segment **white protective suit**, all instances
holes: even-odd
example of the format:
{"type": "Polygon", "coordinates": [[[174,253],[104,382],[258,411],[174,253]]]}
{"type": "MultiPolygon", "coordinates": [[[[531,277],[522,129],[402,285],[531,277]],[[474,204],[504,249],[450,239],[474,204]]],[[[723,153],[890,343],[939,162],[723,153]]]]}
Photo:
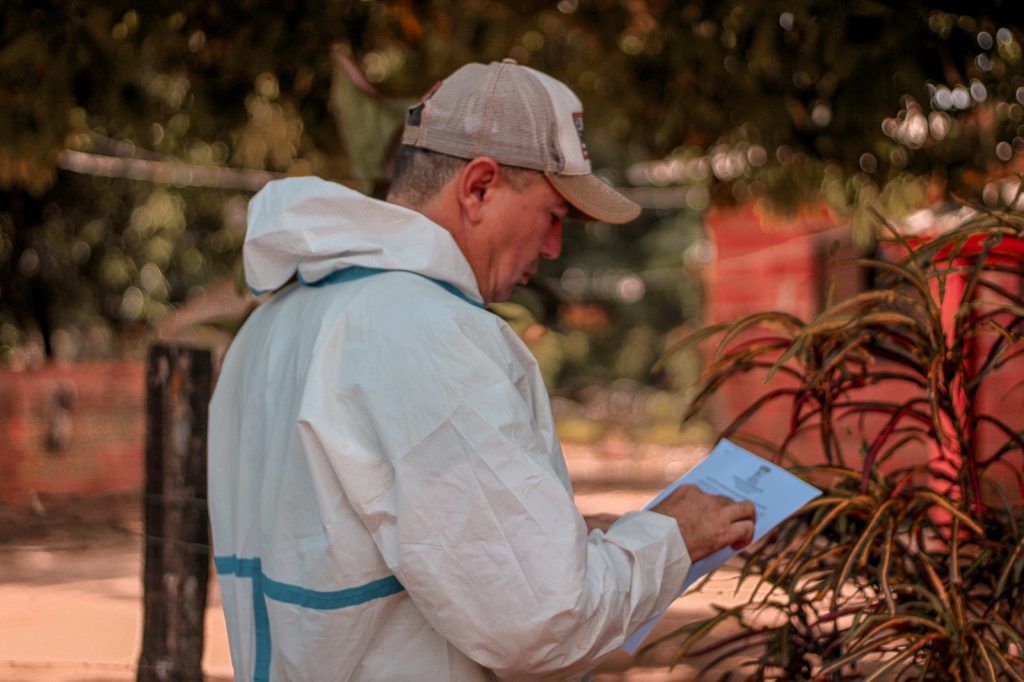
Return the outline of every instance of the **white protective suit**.
{"type": "Polygon", "coordinates": [[[576,678],[674,598],[691,563],[674,519],[652,512],[627,513],[606,533],[588,531],[575,505],[541,377],[531,354],[503,321],[483,308],[474,275],[449,233],[422,215],[313,177],[272,182],[251,201],[244,257],[247,279],[254,290],[276,290],[298,275],[252,314],[228,351],[210,408],[209,490],[216,568],[220,581],[236,680],[474,681],[501,678],[528,680],[576,678]]]}

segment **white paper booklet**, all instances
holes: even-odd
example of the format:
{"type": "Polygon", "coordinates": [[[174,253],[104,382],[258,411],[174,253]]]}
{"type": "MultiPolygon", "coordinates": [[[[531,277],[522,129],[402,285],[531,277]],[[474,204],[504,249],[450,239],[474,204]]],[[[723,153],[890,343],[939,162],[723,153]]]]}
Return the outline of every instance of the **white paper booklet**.
{"type": "MultiPolygon", "coordinates": [[[[821,491],[780,467],[723,438],[708,455],[688,472],[667,487],[644,508],[649,510],[682,484],[692,484],[709,493],[727,496],[736,500],[748,500],[754,503],[756,510],[754,542],[758,541],[773,528],[812,499],[820,495],[821,491]]],[[[691,565],[679,595],[701,578],[739,552],[727,547],[691,565]]],[[[661,613],[641,627],[624,643],[623,648],[632,654],[636,651],[661,617],[661,613]]]]}

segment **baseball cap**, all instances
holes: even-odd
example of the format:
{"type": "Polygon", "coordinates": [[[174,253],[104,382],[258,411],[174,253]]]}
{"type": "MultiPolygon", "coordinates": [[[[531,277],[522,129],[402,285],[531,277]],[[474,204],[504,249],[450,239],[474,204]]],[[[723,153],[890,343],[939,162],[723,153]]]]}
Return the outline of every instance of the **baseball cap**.
{"type": "Polygon", "coordinates": [[[575,94],[563,83],[545,74],[507,59],[501,62],[466,64],[435,86],[420,103],[409,109],[401,143],[465,159],[488,155],[499,163],[543,172],[553,187],[570,205],[573,218],[621,224],[635,219],[640,213],[639,206],[593,174],[583,135],[582,104],[575,94]]]}

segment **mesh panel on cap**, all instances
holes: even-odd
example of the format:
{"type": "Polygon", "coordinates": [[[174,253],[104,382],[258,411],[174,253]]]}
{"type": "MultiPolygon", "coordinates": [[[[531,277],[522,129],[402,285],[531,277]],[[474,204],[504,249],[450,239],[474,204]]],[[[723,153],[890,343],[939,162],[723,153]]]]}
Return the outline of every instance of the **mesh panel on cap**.
{"type": "Polygon", "coordinates": [[[510,65],[491,65],[472,64],[462,68],[443,83],[426,104],[418,130],[408,130],[402,141],[462,158],[491,156],[501,164],[557,172],[565,165],[555,139],[556,128],[553,109],[547,91],[534,77],[524,70],[510,65]]]}
{"type": "Polygon", "coordinates": [[[546,75],[518,65],[493,63],[489,65],[468,64],[457,70],[428,96],[425,102],[411,109],[402,138],[402,143],[466,159],[488,155],[503,165],[544,171],[552,185],[571,205],[575,216],[585,220],[595,219],[613,223],[625,223],[636,218],[641,209],[638,205],[590,173],[590,164],[582,148],[582,136],[573,117],[580,115],[578,98],[563,84],[546,75]],[[562,117],[562,141],[568,146],[565,152],[559,145],[559,129],[556,108],[562,117]]]}

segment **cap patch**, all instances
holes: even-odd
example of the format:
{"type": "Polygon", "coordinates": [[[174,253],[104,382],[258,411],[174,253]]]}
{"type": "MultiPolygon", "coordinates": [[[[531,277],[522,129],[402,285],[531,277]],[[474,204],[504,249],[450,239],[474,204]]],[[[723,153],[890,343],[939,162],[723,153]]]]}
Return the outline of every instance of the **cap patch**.
{"type": "Polygon", "coordinates": [[[582,154],[584,160],[589,160],[589,156],[586,144],[584,140],[584,131],[583,116],[581,112],[574,112],[572,115],[576,130],[578,134],[580,142],[582,154]]]}

